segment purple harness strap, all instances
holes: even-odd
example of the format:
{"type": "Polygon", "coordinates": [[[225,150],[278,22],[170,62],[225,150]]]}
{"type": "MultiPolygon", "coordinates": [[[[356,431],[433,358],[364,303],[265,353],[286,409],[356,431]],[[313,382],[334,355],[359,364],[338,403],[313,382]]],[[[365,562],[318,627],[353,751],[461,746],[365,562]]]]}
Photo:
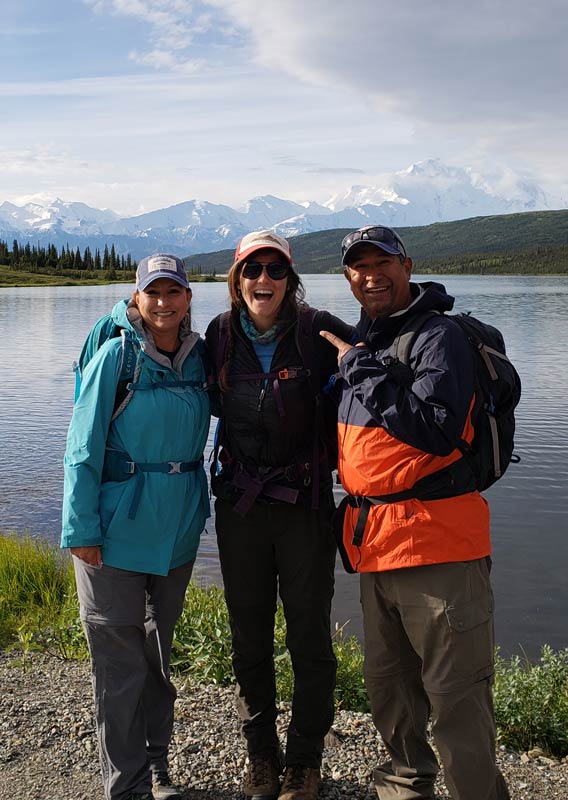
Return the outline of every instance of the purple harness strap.
{"type": "Polygon", "coordinates": [[[285,472],[280,468],[276,468],[269,471],[261,477],[260,475],[253,476],[243,471],[236,472],[231,482],[237,488],[244,490],[242,495],[234,507],[234,511],[241,516],[245,516],[261,493],[274,499],[293,504],[296,503],[299,493],[297,489],[290,488],[271,482],[276,478],[283,476],[285,472]]]}

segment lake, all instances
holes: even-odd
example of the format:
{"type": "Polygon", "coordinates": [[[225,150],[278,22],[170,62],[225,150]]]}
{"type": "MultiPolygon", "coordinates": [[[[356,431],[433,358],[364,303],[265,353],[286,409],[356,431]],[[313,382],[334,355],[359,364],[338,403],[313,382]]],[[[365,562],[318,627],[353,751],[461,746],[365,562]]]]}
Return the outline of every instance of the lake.
{"type": "MultiPolygon", "coordinates": [[[[493,578],[496,600],[497,641],[506,655],[523,651],[533,657],[545,642],[557,649],[568,646],[566,626],[568,603],[568,523],[566,509],[568,491],[568,396],[566,380],[568,373],[568,277],[540,277],[449,276],[439,279],[456,298],[455,310],[469,311],[500,328],[523,383],[523,396],[517,414],[516,452],[521,456],[521,464],[512,464],[503,479],[486,493],[492,509],[493,578]]],[[[54,542],[59,539],[62,483],[62,461],[74,390],[74,377],[71,366],[91,325],[131,290],[129,286],[115,285],[91,287],[43,287],[0,289],[0,357],[4,372],[0,394],[0,530],[26,531],[54,542]]],[[[355,323],[360,311],[342,276],[303,276],[308,302],[355,323]]],[[[338,559],[334,622],[350,620],[345,632],[361,633],[357,577],[344,574],[338,559]]],[[[194,284],[193,317],[195,329],[203,333],[210,318],[227,307],[225,283],[194,284]]],[[[203,582],[220,580],[213,523],[211,519],[200,549],[198,574],[203,582]]]]}

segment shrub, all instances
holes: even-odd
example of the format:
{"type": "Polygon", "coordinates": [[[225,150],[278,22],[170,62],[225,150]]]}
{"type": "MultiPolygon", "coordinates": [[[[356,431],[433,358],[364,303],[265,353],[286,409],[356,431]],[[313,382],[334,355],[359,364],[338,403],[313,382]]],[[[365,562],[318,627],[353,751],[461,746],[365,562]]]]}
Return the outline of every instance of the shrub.
{"type": "Polygon", "coordinates": [[[231,646],[231,638],[228,615],[222,591],[219,587],[214,586],[202,588],[191,582],[188,588],[183,611],[175,630],[171,661],[172,667],[199,683],[226,686],[232,682],[231,646]]]}
{"type": "MultiPolygon", "coordinates": [[[[22,651],[24,664],[28,651],[41,648],[62,658],[86,657],[87,649],[80,623],[73,571],[68,555],[52,545],[31,538],[0,533],[0,646],[16,643],[22,651]]],[[[556,652],[545,646],[537,663],[515,657],[506,662],[497,652],[494,700],[499,743],[521,751],[537,747],[559,757],[568,755],[568,649],[556,652]]],[[[229,617],[222,590],[215,586],[204,588],[192,583],[188,589],[182,614],[176,628],[172,653],[172,667],[196,683],[230,686],[233,682],[229,617]]],[[[345,636],[344,626],[336,629],[333,641],[338,662],[336,700],[338,708],[368,711],[368,702],[363,681],[363,655],[361,646],[354,636],[345,636]]],[[[276,613],[275,636],[275,653],[278,699],[288,701],[293,697],[293,669],[285,641],[286,628],[283,611],[280,605],[276,613]]]]}
{"type": "Polygon", "coordinates": [[[568,754],[568,649],[555,652],[548,646],[543,646],[540,659],[536,664],[515,656],[507,663],[497,654],[494,699],[499,742],[516,750],[523,751],[537,747],[558,757],[568,754]]]}
{"type": "MultiPolygon", "coordinates": [[[[228,612],[226,607],[222,590],[214,586],[202,589],[191,582],[187,592],[184,609],[176,627],[171,663],[173,667],[193,681],[204,684],[211,683],[229,687],[234,681],[231,659],[231,637],[228,612]]],[[[345,637],[343,627],[337,629],[334,636],[334,648],[338,661],[336,700],[338,707],[355,710],[368,710],[368,702],[363,682],[362,669],[363,653],[356,637],[345,637]]],[[[275,619],[274,655],[276,668],[277,696],[280,701],[291,701],[294,687],[294,677],[291,659],[286,644],[286,627],[283,609],[279,604],[275,619]]]]}

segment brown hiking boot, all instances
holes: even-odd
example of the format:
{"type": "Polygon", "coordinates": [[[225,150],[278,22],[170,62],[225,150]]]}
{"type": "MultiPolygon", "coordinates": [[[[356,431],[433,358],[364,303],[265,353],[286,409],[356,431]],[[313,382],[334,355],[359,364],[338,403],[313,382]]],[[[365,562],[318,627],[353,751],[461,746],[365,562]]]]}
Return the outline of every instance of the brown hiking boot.
{"type": "Polygon", "coordinates": [[[277,800],[316,800],[317,797],[321,774],[319,768],[313,768],[301,765],[292,765],[286,767],[282,788],[277,800]]]}
{"type": "Polygon", "coordinates": [[[272,756],[258,755],[256,756],[250,756],[247,762],[243,785],[243,793],[253,800],[276,800],[279,796],[280,786],[279,775],[280,771],[277,757],[272,756]]]}

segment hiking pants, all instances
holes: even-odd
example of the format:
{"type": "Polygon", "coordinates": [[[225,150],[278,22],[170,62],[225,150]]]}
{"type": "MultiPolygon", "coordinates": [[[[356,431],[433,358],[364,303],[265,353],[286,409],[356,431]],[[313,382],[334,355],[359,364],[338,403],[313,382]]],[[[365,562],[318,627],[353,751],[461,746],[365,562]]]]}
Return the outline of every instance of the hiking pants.
{"type": "Polygon", "coordinates": [[[181,613],[186,589],[191,576],[194,562],[172,569],[166,577],[124,570],[103,565],[100,569],[88,565],[74,556],[73,561],[80,604],[80,613],[91,656],[95,710],[100,762],[106,800],[119,800],[132,792],[151,792],[152,772],[167,769],[167,756],[172,733],[176,691],[169,677],[169,661],[175,624],[181,613]]]}
{"type": "Polygon", "coordinates": [[[336,662],[330,638],[330,616],[334,582],[335,544],[330,526],[331,508],[317,511],[283,503],[256,503],[244,518],[234,512],[229,501],[216,499],[216,525],[220,559],[232,632],[233,664],[236,679],[237,708],[250,755],[273,754],[278,750],[274,647],[274,628],[278,591],[282,601],[286,622],[286,644],[290,653],[294,672],[294,687],[291,720],[287,736],[286,763],[318,767],[321,762],[324,738],[333,721],[336,662]]]}
{"type": "Polygon", "coordinates": [[[382,737],[391,760],[374,771],[375,787],[380,800],[415,800],[434,797],[434,782],[440,766],[427,740],[427,721],[431,714],[433,737],[442,759],[446,784],[453,800],[509,800],[508,790],[495,762],[495,728],[491,686],[493,674],[493,598],[489,578],[490,562],[489,558],[465,562],[448,563],[365,574],[361,574],[361,598],[364,620],[365,652],[364,673],[375,725],[382,737]]]}

